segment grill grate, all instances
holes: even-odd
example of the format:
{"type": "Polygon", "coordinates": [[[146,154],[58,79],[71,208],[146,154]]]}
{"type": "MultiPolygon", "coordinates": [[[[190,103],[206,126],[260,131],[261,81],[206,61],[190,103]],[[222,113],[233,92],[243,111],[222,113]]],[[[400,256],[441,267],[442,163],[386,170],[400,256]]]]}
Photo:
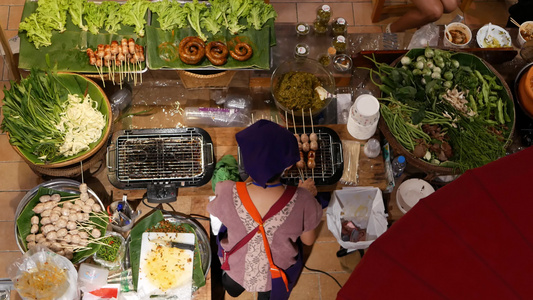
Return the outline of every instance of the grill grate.
{"type": "MultiPolygon", "coordinates": [[[[334,175],[336,170],[332,155],[332,138],[330,134],[323,132],[315,132],[317,135],[319,147],[315,154],[315,161],[316,165],[314,169],[314,174],[315,182],[318,178],[323,180],[328,179],[334,175]]],[[[287,180],[296,181],[300,178],[300,173],[295,165],[293,167],[285,172],[281,177],[287,180]]],[[[305,178],[309,178],[313,175],[313,171],[307,167],[302,170],[305,178]]],[[[305,160],[307,163],[307,159],[305,156],[305,160]]],[[[309,133],[307,129],[306,128],[306,132],[309,133]]],[[[306,154],[304,152],[304,157],[306,154]]]]}
{"type": "Polygon", "coordinates": [[[208,182],[214,169],[214,154],[210,136],[203,130],[199,128],[183,128],[179,129],[145,129],[119,132],[112,145],[108,149],[108,177],[113,185],[120,188],[147,188],[150,184],[171,183],[182,187],[191,186],[199,186],[208,182]]]}

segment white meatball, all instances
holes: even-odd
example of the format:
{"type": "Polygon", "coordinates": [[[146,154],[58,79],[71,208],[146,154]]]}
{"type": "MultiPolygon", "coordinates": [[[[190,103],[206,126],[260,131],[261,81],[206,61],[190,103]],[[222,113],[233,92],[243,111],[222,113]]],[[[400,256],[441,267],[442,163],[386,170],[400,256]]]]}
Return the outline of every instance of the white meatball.
{"type": "Polygon", "coordinates": [[[49,217],[45,217],[40,220],[40,221],[42,225],[46,225],[52,223],[51,219],[49,217]]]}
{"type": "Polygon", "coordinates": [[[52,213],[50,216],[50,220],[53,222],[57,222],[60,218],[60,215],[56,213],[52,213]]]}
{"type": "Polygon", "coordinates": [[[56,203],[51,201],[44,203],[44,206],[45,210],[52,209],[55,207],[56,207],[56,203]]]}
{"type": "Polygon", "coordinates": [[[75,204],[73,204],[71,208],[73,210],[77,212],[80,212],[82,210],[82,206],[75,204]]]}
{"type": "Polygon", "coordinates": [[[59,202],[61,200],[61,196],[58,194],[55,194],[51,195],[51,200],[55,202],[59,202]]]}
{"type": "Polygon", "coordinates": [[[41,196],[40,196],[39,200],[42,204],[43,203],[47,202],[51,200],[51,196],[49,195],[43,195],[41,196]]]}
{"type": "Polygon", "coordinates": [[[81,239],[79,243],[79,245],[84,246],[84,247],[88,245],[89,243],[90,242],[86,239],[81,239]]]}
{"type": "Polygon", "coordinates": [[[73,253],[73,249],[70,247],[64,247],[65,255],[66,256],[70,254],[71,256],[73,253]]]}
{"type": "Polygon", "coordinates": [[[64,216],[69,216],[71,211],[69,208],[65,208],[64,206],[61,210],[61,214],[64,216]]]}
{"type": "Polygon", "coordinates": [[[52,243],[50,241],[46,241],[40,244],[43,246],[49,248],[50,247],[52,243]]]}
{"type": "Polygon", "coordinates": [[[30,233],[34,234],[38,232],[39,230],[39,225],[35,224],[34,224],[31,226],[30,233]]]}
{"type": "Polygon", "coordinates": [[[80,236],[78,235],[72,235],[71,242],[73,244],[79,244],[81,240],[80,236]]]}
{"type": "Polygon", "coordinates": [[[28,245],[28,249],[30,249],[36,246],[38,244],[35,242],[28,242],[27,247],[28,245]]]}
{"type": "Polygon", "coordinates": [[[64,255],[67,259],[71,260],[73,257],[73,252],[66,252],[65,250],[65,255],[64,255]]]}
{"type": "Polygon", "coordinates": [[[27,236],[26,239],[27,242],[35,242],[36,240],[36,236],[35,234],[31,234],[27,236]]]}
{"type": "Polygon", "coordinates": [[[80,231],[78,235],[79,235],[81,239],[87,239],[89,236],[90,235],[86,232],[84,231],[80,231]]]}
{"type": "Polygon", "coordinates": [[[63,237],[63,241],[66,243],[71,243],[72,241],[72,235],[69,233],[68,233],[63,237]]]}
{"type": "Polygon", "coordinates": [[[44,226],[43,225],[42,231],[45,236],[47,236],[48,233],[52,231],[54,231],[55,227],[54,225],[49,224],[44,226]]]}
{"type": "MultiPolygon", "coordinates": [[[[60,251],[62,248],[61,244],[58,242],[53,242],[50,247],[52,249],[50,250],[56,251],[60,251]]],[[[61,255],[63,254],[57,253],[61,255]]]]}
{"type": "Polygon", "coordinates": [[[312,142],[313,141],[317,142],[318,141],[318,137],[316,133],[311,133],[309,136],[309,140],[312,142]]]}
{"type": "Polygon", "coordinates": [[[85,203],[85,202],[79,199],[74,201],[74,205],[77,205],[81,207],[86,204],[85,203]]]}
{"type": "Polygon", "coordinates": [[[51,231],[46,235],[46,239],[50,241],[55,241],[57,239],[57,235],[56,231],[51,231]]]}
{"type": "Polygon", "coordinates": [[[72,235],[78,235],[79,234],[79,230],[75,229],[74,230],[70,230],[69,233],[72,235]]]}
{"type": "Polygon", "coordinates": [[[100,205],[96,203],[92,205],[92,210],[95,212],[100,212],[102,210],[100,205]]]}
{"type": "Polygon", "coordinates": [[[80,194],[81,193],[87,193],[88,191],[88,187],[86,183],[81,183],[79,187],[80,194]]]}
{"type": "Polygon", "coordinates": [[[91,206],[96,203],[95,202],[92,198],[90,198],[84,202],[86,203],[84,204],[91,206]]]}
{"type": "Polygon", "coordinates": [[[40,233],[36,235],[35,238],[36,241],[41,240],[39,239],[44,238],[44,235],[42,233],[40,233]]]}
{"type": "Polygon", "coordinates": [[[88,194],[89,193],[81,193],[80,196],[80,200],[84,202],[88,200],[90,198],[88,194]]]}
{"type": "Polygon", "coordinates": [[[70,221],[74,222],[78,221],[78,218],[77,213],[73,213],[69,215],[69,217],[68,221],[70,221]]]}
{"type": "Polygon", "coordinates": [[[47,241],[46,237],[44,235],[41,237],[36,239],[36,243],[38,244],[42,244],[47,241]]]}
{"type": "Polygon", "coordinates": [[[73,205],[71,202],[66,202],[63,204],[63,208],[66,208],[71,209],[73,205]]]}
{"type": "Polygon", "coordinates": [[[82,208],[82,210],[84,213],[88,213],[92,212],[92,209],[90,205],[83,205],[82,208]]]}
{"type": "Polygon", "coordinates": [[[99,238],[101,235],[101,233],[99,229],[93,229],[91,232],[92,237],[95,238],[99,238]]]}
{"type": "Polygon", "coordinates": [[[45,205],[44,203],[40,203],[38,204],[32,209],[34,213],[39,214],[41,214],[45,209],[45,205]]]}
{"type": "Polygon", "coordinates": [[[41,214],[41,217],[48,217],[54,212],[50,209],[46,209],[48,210],[44,210],[41,214]]]}
{"type": "Polygon", "coordinates": [[[39,217],[37,216],[33,216],[30,221],[32,225],[40,224],[39,223],[39,217]]]}
{"type": "Polygon", "coordinates": [[[67,229],[63,228],[60,228],[57,232],[57,236],[58,238],[62,238],[66,236],[68,233],[67,229]]]}
{"type": "Polygon", "coordinates": [[[52,213],[56,213],[61,214],[61,210],[62,208],[58,206],[56,206],[52,209],[52,213]]]}
{"type": "Polygon", "coordinates": [[[70,230],[76,229],[77,226],[75,222],[69,221],[68,223],[67,221],[66,227],[69,231],[70,230]]]}
{"type": "Polygon", "coordinates": [[[84,213],[83,216],[83,221],[87,221],[90,220],[90,214],[88,213],[84,213]]]}
{"type": "Polygon", "coordinates": [[[56,252],[58,255],[65,256],[66,253],[65,253],[64,249],[62,249],[56,252]]]}

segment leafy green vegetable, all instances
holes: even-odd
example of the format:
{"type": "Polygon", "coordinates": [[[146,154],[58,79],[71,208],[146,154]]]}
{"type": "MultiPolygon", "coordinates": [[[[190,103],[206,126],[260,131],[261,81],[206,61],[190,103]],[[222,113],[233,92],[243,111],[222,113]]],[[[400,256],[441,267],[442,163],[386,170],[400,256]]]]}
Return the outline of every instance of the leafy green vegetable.
{"type": "Polygon", "coordinates": [[[207,9],[206,3],[201,3],[196,0],[191,1],[193,2],[188,2],[184,4],[184,7],[187,11],[187,20],[189,24],[194,30],[197,33],[198,37],[205,41],[207,40],[207,37],[203,31],[202,32],[201,21],[202,17],[207,9]]]}
{"type": "Polygon", "coordinates": [[[161,29],[166,31],[171,30],[175,27],[179,28],[183,28],[188,25],[187,20],[187,10],[183,9],[179,2],[170,0],[162,0],[164,1],[151,2],[150,6],[150,10],[158,15],[158,19],[161,29]]]}
{"type": "Polygon", "coordinates": [[[38,3],[38,7],[36,11],[38,13],[39,17],[43,23],[47,23],[51,28],[60,32],[64,32],[66,29],[66,11],[68,8],[68,4],[66,0],[40,0],[38,3]]]}
{"type": "Polygon", "coordinates": [[[120,3],[113,1],[104,1],[100,6],[102,12],[106,17],[104,21],[105,30],[112,34],[116,34],[121,28],[120,24],[122,21],[122,16],[120,13],[120,3]]]}
{"type": "Polygon", "coordinates": [[[77,26],[84,31],[88,31],[88,28],[83,22],[84,19],[83,16],[85,13],[85,5],[87,1],[85,0],[68,0],[68,10],[73,24],[77,26]]]}
{"type": "Polygon", "coordinates": [[[277,14],[273,7],[262,0],[254,0],[253,5],[247,17],[248,24],[251,24],[256,30],[260,30],[269,19],[277,17],[277,14]]]}
{"type": "Polygon", "coordinates": [[[84,16],[89,32],[96,35],[99,33],[99,29],[103,27],[106,20],[107,14],[102,8],[106,8],[98,5],[94,2],[90,1],[84,2],[84,9],[85,11],[84,16]]]}
{"type": "Polygon", "coordinates": [[[34,13],[24,19],[24,21],[19,24],[19,32],[26,31],[27,36],[29,41],[33,43],[37,49],[43,46],[45,47],[51,45],[52,33],[52,27],[41,18],[40,18],[38,13],[34,13]]]}
{"type": "Polygon", "coordinates": [[[143,37],[145,33],[145,29],[144,27],[147,22],[145,18],[150,2],[146,0],[129,0],[124,4],[122,5],[119,13],[123,16],[122,22],[123,24],[133,26],[135,27],[134,31],[141,37],[143,37]]]}

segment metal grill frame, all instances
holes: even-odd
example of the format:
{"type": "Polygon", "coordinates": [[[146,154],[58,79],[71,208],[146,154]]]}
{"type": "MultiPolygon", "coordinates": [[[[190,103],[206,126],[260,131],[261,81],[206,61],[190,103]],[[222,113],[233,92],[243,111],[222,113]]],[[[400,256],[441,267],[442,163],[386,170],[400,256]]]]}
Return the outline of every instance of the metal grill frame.
{"type": "MultiPolygon", "coordinates": [[[[207,132],[200,128],[166,128],[164,129],[152,129],[124,130],[115,134],[112,144],[108,147],[107,160],[108,174],[108,178],[115,187],[123,189],[146,189],[150,184],[169,183],[174,183],[179,187],[200,186],[205,184],[210,181],[214,170],[215,164],[214,150],[211,138],[207,132]],[[123,173],[128,171],[123,169],[126,168],[122,152],[132,149],[122,146],[128,143],[134,144],[138,141],[147,141],[151,139],[157,143],[149,144],[156,150],[157,160],[142,165],[139,169],[151,164],[156,165],[155,168],[149,169],[145,175],[150,175],[149,171],[153,174],[162,171],[168,173],[164,176],[153,176],[137,177],[127,176],[123,173]],[[165,150],[171,143],[184,138],[187,141],[196,141],[200,144],[193,149],[199,152],[199,160],[200,168],[194,172],[190,172],[189,176],[180,176],[176,175],[172,176],[172,172],[178,172],[167,167],[179,165],[179,161],[174,163],[167,158],[165,162],[165,156],[172,153],[165,153],[165,150]]],[[[196,153],[191,154],[192,158],[196,153]]]]}

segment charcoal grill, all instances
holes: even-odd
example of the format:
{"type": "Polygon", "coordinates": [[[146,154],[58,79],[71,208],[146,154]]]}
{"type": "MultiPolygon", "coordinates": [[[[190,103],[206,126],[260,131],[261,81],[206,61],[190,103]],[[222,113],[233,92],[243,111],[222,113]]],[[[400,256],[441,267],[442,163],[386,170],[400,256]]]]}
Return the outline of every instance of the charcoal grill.
{"type": "MultiPolygon", "coordinates": [[[[314,175],[315,185],[320,186],[335,184],[339,181],[342,176],[344,167],[342,145],[341,141],[337,133],[333,130],[327,127],[318,127],[314,126],[314,131],[317,135],[319,147],[315,154],[315,160],[316,166],[313,171],[306,167],[301,171],[305,179],[310,178],[314,175]]],[[[294,166],[290,169],[285,171],[282,175],[281,182],[288,185],[298,185],[301,175],[299,170],[294,166]]],[[[244,173],[244,169],[239,151],[239,165],[241,177],[249,177],[244,173]]],[[[301,134],[304,132],[303,127],[296,127],[296,133],[301,134]]],[[[311,127],[305,127],[305,132],[309,135],[312,131],[311,127]]],[[[305,161],[307,164],[307,157],[305,152],[305,161]]]]}
{"type": "Polygon", "coordinates": [[[205,130],[198,128],[172,128],[170,129],[152,129],[126,130],[118,132],[114,135],[113,142],[108,148],[107,157],[108,177],[113,186],[122,189],[147,189],[147,199],[150,202],[164,203],[176,201],[177,189],[181,187],[193,187],[203,185],[210,181],[215,167],[214,149],[211,138],[205,130]]]}

